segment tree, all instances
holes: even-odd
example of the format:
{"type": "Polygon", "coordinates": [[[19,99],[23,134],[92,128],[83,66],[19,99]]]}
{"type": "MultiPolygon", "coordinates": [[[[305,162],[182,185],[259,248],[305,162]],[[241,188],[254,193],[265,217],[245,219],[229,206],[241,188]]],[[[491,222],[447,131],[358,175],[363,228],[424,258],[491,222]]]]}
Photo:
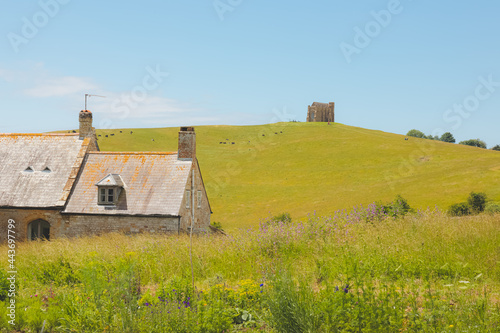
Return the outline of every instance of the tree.
{"type": "Polygon", "coordinates": [[[471,214],[470,207],[467,202],[461,202],[463,203],[459,203],[451,205],[448,210],[448,214],[451,216],[464,216],[469,215],[471,214]]]}
{"type": "Polygon", "coordinates": [[[484,210],[486,205],[487,197],[485,193],[481,193],[471,192],[467,200],[467,202],[473,212],[478,213],[485,211],[484,210]]]}
{"type": "Polygon", "coordinates": [[[491,148],[491,149],[496,151],[500,151],[500,145],[497,145],[491,148]]]}
{"type": "Polygon", "coordinates": [[[459,142],[459,144],[465,145],[482,148],[486,149],[486,143],[483,141],[479,139],[469,139],[471,140],[467,140],[459,142]]]}
{"type": "Polygon", "coordinates": [[[427,138],[425,134],[422,132],[418,130],[414,129],[412,129],[405,135],[420,138],[427,138]]]}
{"type": "Polygon", "coordinates": [[[457,142],[456,141],[453,135],[449,132],[445,132],[441,137],[440,140],[444,142],[453,143],[457,142]]]}

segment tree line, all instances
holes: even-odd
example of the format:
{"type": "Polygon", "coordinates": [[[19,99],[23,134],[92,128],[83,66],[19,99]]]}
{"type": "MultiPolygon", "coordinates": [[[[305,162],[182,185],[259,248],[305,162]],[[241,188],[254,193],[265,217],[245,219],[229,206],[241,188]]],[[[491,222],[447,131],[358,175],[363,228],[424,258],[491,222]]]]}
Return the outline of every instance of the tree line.
{"type": "MultiPolygon", "coordinates": [[[[449,143],[455,143],[456,141],[452,133],[448,132],[443,133],[440,137],[436,135],[426,135],[422,132],[415,129],[411,129],[406,135],[408,136],[426,139],[441,141],[449,143]]],[[[465,140],[458,143],[459,144],[465,145],[487,149],[487,146],[485,142],[479,139],[468,139],[470,140],[465,140]]],[[[493,147],[490,149],[492,150],[500,151],[500,145],[497,145],[493,147]]]]}

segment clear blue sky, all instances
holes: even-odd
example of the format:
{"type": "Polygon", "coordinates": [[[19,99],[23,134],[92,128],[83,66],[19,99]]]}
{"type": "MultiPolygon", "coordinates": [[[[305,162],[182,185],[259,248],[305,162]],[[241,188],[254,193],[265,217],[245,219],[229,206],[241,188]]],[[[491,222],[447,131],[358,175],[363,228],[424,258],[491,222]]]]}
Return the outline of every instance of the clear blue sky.
{"type": "Polygon", "coordinates": [[[493,0],[463,1],[397,0],[349,1],[287,1],[273,2],[260,0],[108,1],[45,0],[41,1],[2,1],[0,50],[0,132],[39,132],[77,127],[77,114],[84,106],[84,93],[108,96],[90,98],[88,108],[94,112],[96,128],[158,127],[219,124],[261,124],[293,119],[305,121],[308,105],[314,102],[336,102],[336,121],[345,124],[403,134],[414,127],[426,133],[451,131],[458,140],[481,138],[490,146],[500,143],[500,2],[493,0]]]}

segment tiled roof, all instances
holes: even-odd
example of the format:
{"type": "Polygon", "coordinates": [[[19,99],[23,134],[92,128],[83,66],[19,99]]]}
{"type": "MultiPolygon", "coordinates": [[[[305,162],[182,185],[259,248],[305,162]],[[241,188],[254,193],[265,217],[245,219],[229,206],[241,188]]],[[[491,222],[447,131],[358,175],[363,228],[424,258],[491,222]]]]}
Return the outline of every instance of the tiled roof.
{"type": "Polygon", "coordinates": [[[123,215],[146,215],[179,216],[181,204],[192,163],[191,161],[182,161],[177,159],[177,153],[157,153],[93,152],[88,154],[82,167],[82,172],[77,181],[64,213],[86,214],[123,215]],[[96,184],[110,174],[120,175],[125,187],[121,192],[116,206],[98,205],[98,188],[96,184]]]}
{"type": "Polygon", "coordinates": [[[89,139],[80,140],[78,134],[0,134],[0,207],[20,207],[41,208],[62,207],[65,203],[84,157],[90,141],[89,139]]]}

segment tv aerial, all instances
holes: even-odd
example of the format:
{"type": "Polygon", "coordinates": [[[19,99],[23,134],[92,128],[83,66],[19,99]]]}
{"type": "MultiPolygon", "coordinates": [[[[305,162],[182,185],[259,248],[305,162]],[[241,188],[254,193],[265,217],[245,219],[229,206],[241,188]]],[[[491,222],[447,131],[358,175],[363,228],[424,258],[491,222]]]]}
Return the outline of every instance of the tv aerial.
{"type": "Polygon", "coordinates": [[[87,99],[91,97],[97,97],[106,98],[106,96],[97,95],[89,94],[85,94],[85,109],[83,110],[87,110],[87,99]]]}

